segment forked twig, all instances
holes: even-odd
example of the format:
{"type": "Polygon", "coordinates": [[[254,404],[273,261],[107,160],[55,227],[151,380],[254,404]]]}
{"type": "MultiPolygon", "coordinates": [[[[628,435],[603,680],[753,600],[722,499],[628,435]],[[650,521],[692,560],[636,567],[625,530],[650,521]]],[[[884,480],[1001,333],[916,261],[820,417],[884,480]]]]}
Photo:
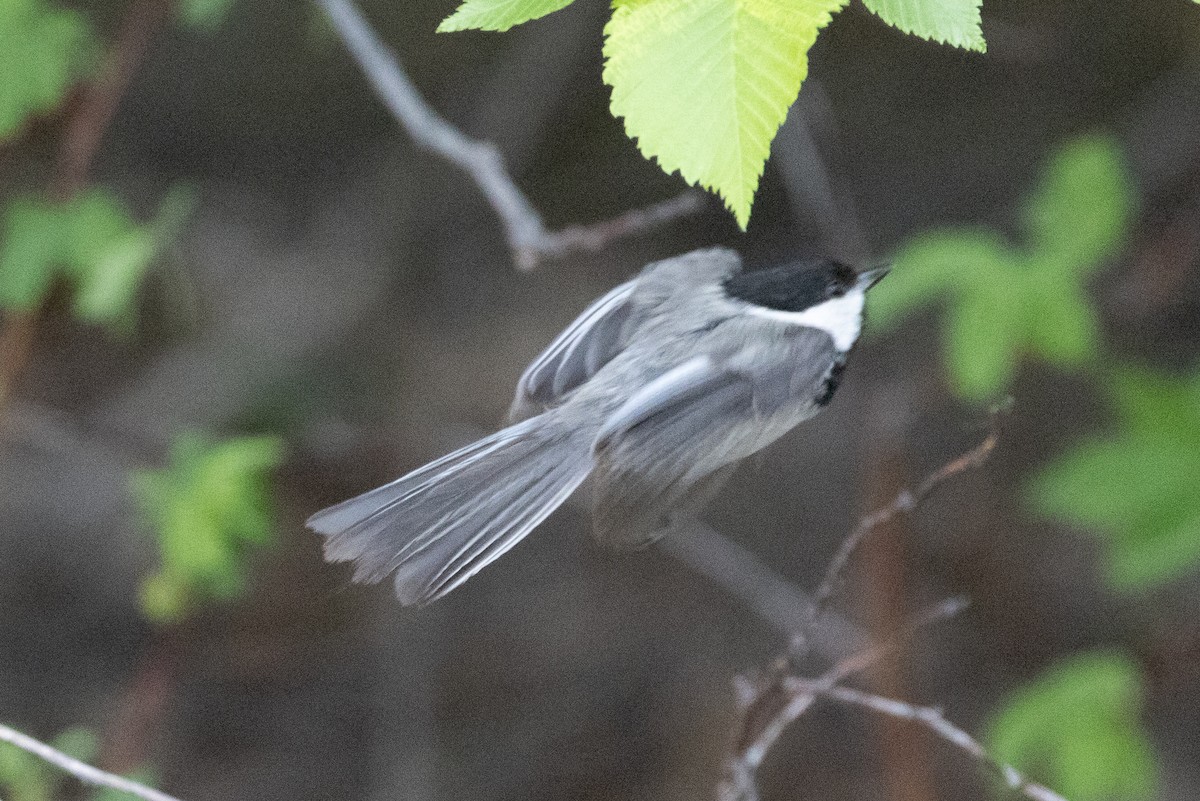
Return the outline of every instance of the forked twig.
{"type": "Polygon", "coordinates": [[[180,801],[177,798],[142,784],[91,766],[31,737],[4,725],[0,725],[0,742],[6,742],[55,766],[88,785],[113,789],[150,801],[180,801]]]}
{"type": "Polygon", "coordinates": [[[835,687],[841,682],[865,670],[902,645],[919,629],[958,614],[967,606],[963,599],[951,599],[926,610],[885,642],[871,646],[837,663],[817,679],[798,679],[791,675],[792,662],[787,652],[775,659],[763,674],[755,679],[740,676],[735,678],[735,689],[740,713],[729,753],[726,758],[717,792],[717,801],[757,801],[757,769],[781,733],[817,700],[818,691],[835,687]]]}
{"type": "MultiPolygon", "coordinates": [[[[784,729],[812,706],[818,697],[832,693],[848,678],[868,668],[909,639],[916,630],[954,615],[965,608],[965,600],[954,599],[935,606],[917,617],[885,643],[870,647],[839,661],[816,680],[793,676],[794,660],[804,639],[795,640],[755,680],[739,676],[735,682],[739,712],[717,792],[718,801],[758,801],[757,768],[784,729]]],[[[805,631],[811,631],[841,583],[845,568],[857,548],[875,529],[898,516],[912,512],[945,481],[982,464],[995,448],[999,437],[994,429],[980,444],[931,473],[913,490],[901,491],[890,504],[861,518],[841,545],[827,568],[807,615],[805,631]]],[[[970,740],[974,745],[973,755],[983,754],[988,765],[997,767],[1009,785],[1024,792],[1033,801],[1065,801],[1039,786],[1026,781],[1013,770],[986,755],[976,741],[970,740]]],[[[944,722],[941,734],[961,731],[944,722]]],[[[930,716],[923,712],[913,718],[929,724],[930,716]]],[[[962,748],[965,741],[959,736],[950,740],[962,748]]]]}
{"type": "Polygon", "coordinates": [[[529,271],[546,259],[556,259],[573,252],[596,252],[614,241],[702,210],[704,201],[699,193],[690,191],[658,204],[627,212],[607,221],[585,226],[576,224],[557,231],[549,230],[539,212],[514,182],[497,147],[493,143],[468,137],[437,113],[419,93],[393,53],[382,42],[351,0],[317,0],[387,108],[418,145],[440,156],[465,171],[477,185],[502,222],[517,268],[529,271]]]}

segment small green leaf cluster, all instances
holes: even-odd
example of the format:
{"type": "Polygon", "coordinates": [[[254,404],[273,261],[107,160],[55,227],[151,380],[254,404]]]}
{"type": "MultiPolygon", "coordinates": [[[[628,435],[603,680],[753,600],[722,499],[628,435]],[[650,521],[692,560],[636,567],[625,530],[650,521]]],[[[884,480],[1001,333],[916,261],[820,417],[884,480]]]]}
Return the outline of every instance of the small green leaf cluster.
{"type": "MultiPolygon", "coordinates": [[[[720,194],[742,228],[746,227],[771,143],[808,74],[807,54],[820,32],[849,0],[614,0],[612,17],[606,28],[604,81],[612,87],[612,114],[624,118],[626,131],[647,158],[655,158],[666,172],[678,171],[685,180],[720,194]]],[[[865,0],[867,7],[889,25],[927,39],[981,52],[986,48],[981,31],[980,0],[865,0]]],[[[467,0],[439,26],[440,31],[475,29],[501,31],[566,7],[573,0],[467,0]]]]}
{"type": "Polygon", "coordinates": [[[93,64],[96,48],[90,28],[85,19],[76,12],[54,8],[42,0],[0,0],[0,131],[0,142],[19,132],[28,118],[57,107],[72,83],[84,77],[93,64]]]}
{"type": "Polygon", "coordinates": [[[160,555],[160,568],[143,582],[141,597],[143,612],[157,623],[179,622],[199,603],[209,600],[229,600],[244,588],[246,555],[271,543],[273,516],[268,489],[268,475],[283,459],[282,441],[274,437],[245,437],[216,442],[196,434],[184,434],[172,444],[170,464],[163,469],[134,472],[130,482],[146,527],[152,532],[160,555]]]}
{"type": "Polygon", "coordinates": [[[943,339],[947,372],[955,389],[965,398],[985,402],[1006,393],[1022,356],[1032,356],[1063,367],[1086,365],[1096,357],[1100,338],[1096,315],[1086,295],[1086,280],[1124,245],[1135,203],[1132,183],[1120,146],[1110,137],[1095,135],[1072,140],[1053,156],[1037,188],[1022,204],[1023,246],[1017,247],[989,228],[970,228],[937,231],[914,238],[895,254],[893,273],[870,294],[871,331],[883,333],[914,311],[940,302],[944,310],[943,339]]]}
{"type": "Polygon", "coordinates": [[[1141,590],[1175,578],[1200,564],[1200,371],[1179,380],[1132,369],[1120,369],[1111,377],[1108,388],[1119,417],[1119,429],[1112,435],[1090,438],[1053,462],[1036,476],[1030,487],[1032,504],[1041,512],[1092,530],[1104,539],[1107,577],[1114,588],[1125,592],[1141,590]]]}
{"type": "Polygon", "coordinates": [[[1005,763],[1020,765],[1039,780],[1073,801],[1149,801],[1156,794],[1156,771],[1154,754],[1147,734],[1139,720],[1144,680],[1137,666],[1119,652],[1092,652],[1058,663],[1015,693],[991,723],[988,739],[992,755],[1005,763]]]}
{"type": "Polygon", "coordinates": [[[39,307],[58,279],[73,287],[73,307],[78,316],[86,321],[120,327],[132,322],[137,293],[144,275],[165,243],[170,242],[191,208],[191,193],[181,186],[167,194],[154,221],[145,225],[136,224],[113,192],[96,186],[63,203],[37,198],[16,199],[5,208],[0,226],[0,308],[27,310],[39,307]]]}

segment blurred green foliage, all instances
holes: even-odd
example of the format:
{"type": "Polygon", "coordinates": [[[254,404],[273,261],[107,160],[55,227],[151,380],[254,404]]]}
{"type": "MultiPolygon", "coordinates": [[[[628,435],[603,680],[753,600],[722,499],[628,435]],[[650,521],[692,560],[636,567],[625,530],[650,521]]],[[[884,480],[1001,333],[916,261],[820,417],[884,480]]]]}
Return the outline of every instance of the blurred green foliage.
{"type": "MultiPolygon", "coordinates": [[[[0,796],[8,801],[50,801],[64,796],[61,791],[66,775],[57,768],[37,757],[10,744],[0,742],[0,796]]],[[[63,732],[50,743],[53,748],[82,762],[93,763],[99,748],[99,738],[89,729],[76,727],[63,732]]],[[[87,796],[92,801],[127,801],[131,796],[126,793],[107,788],[97,788],[87,796]]],[[[146,786],[154,787],[157,781],[153,771],[142,769],[126,777],[146,786]]]]}
{"type": "Polygon", "coordinates": [[[206,32],[211,32],[218,28],[226,19],[233,4],[234,0],[181,0],[177,6],[177,13],[180,21],[184,26],[206,32]]]}
{"type": "Polygon", "coordinates": [[[1118,653],[1092,652],[1058,663],[1014,694],[992,722],[988,738],[992,754],[1001,761],[1012,764],[1073,801],[1144,801],[1154,797],[1156,788],[1155,760],[1151,744],[1139,720],[1143,679],[1136,665],[1118,653]]]}
{"type": "MultiPolygon", "coordinates": [[[[611,108],[646,158],[657,160],[663,170],[718,193],[744,230],[772,142],[807,74],[807,54],[821,31],[849,0],[614,0],[611,20],[606,27],[604,80],[613,88],[611,108]]],[[[981,29],[981,0],[866,0],[867,7],[888,24],[920,37],[981,52],[986,48],[981,29]]],[[[574,0],[463,0],[457,10],[440,24],[439,31],[485,30],[502,31],[566,7],[574,0]]]]}
{"type": "Polygon", "coordinates": [[[62,203],[34,197],[12,201],[4,211],[0,240],[0,308],[31,309],[40,305],[59,278],[73,286],[73,307],[79,318],[119,329],[132,326],[137,295],[143,277],[161,249],[173,240],[192,209],[192,192],[181,185],[167,193],[154,220],[145,226],[135,223],[114,193],[99,187],[91,188],[62,203]]]}
{"type": "MultiPolygon", "coordinates": [[[[63,775],[59,770],[43,760],[7,743],[0,743],[0,796],[7,801],[49,801],[58,797],[63,775]]],[[[94,758],[97,748],[97,739],[91,731],[81,728],[73,728],[59,734],[50,744],[54,748],[80,761],[88,762],[94,758]]]]}
{"type": "Polygon", "coordinates": [[[892,274],[870,296],[871,330],[877,334],[887,331],[903,318],[924,307],[940,302],[944,315],[943,338],[946,366],[953,388],[965,398],[977,401],[993,400],[1008,390],[1021,356],[1030,355],[1060,366],[1081,365],[1094,357],[1101,343],[1096,316],[1086,294],[1086,279],[1123,247],[1135,201],[1129,172],[1119,145],[1109,137],[1097,135],[1074,139],[1052,157],[1036,189],[1021,207],[1024,247],[1013,246],[994,230],[981,228],[936,231],[919,236],[902,247],[896,255],[892,274]]]}
{"type": "Polygon", "coordinates": [[[1174,578],[1200,564],[1200,371],[1186,378],[1173,378],[1128,369],[1115,371],[1107,386],[1118,414],[1119,426],[1114,434],[1091,438],[1055,460],[1033,480],[1030,494],[1034,506],[1047,515],[1059,517],[1095,532],[1104,539],[1107,576],[1114,587],[1123,591],[1138,590],[1174,578]]]}
{"type": "Polygon", "coordinates": [[[19,132],[29,117],[55,108],[73,83],[86,75],[95,62],[96,46],[89,26],[82,16],[72,11],[55,8],[40,0],[0,0],[0,141],[19,132]]]}
{"type": "Polygon", "coordinates": [[[134,472],[130,482],[144,521],[153,534],[159,551],[160,569],[143,582],[141,597],[143,612],[153,621],[163,623],[178,622],[202,601],[232,599],[243,589],[246,557],[251,550],[271,543],[273,520],[267,476],[283,460],[283,443],[276,437],[245,437],[216,442],[198,434],[184,434],[174,442],[167,468],[134,472]]]}

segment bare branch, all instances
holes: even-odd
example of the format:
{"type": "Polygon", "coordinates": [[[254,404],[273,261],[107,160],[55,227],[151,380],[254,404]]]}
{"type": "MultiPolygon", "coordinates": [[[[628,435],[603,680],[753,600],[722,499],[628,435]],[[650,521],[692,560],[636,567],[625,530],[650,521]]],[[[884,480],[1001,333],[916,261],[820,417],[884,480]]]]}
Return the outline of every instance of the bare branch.
{"type": "Polygon", "coordinates": [[[510,176],[498,148],[490,142],[469,138],[443,118],[423,99],[393,53],[378,38],[352,0],[317,0],[389,111],[418,145],[444,158],[468,173],[500,218],[518,269],[531,270],[544,260],[558,258],[573,252],[595,252],[615,241],[698,211],[704,206],[700,194],[689,191],[673,199],[590,226],[571,226],[559,231],[549,231],[540,214],[510,176]]]}
{"type": "Polygon", "coordinates": [[[88,785],[108,788],[127,793],[147,801],[179,801],[179,799],[144,785],[111,773],[105,772],[78,760],[46,744],[4,725],[0,725],[0,741],[8,743],[57,767],[88,785]]]}
{"type": "Polygon", "coordinates": [[[858,546],[876,528],[897,516],[913,511],[944,482],[984,462],[997,445],[997,434],[994,430],[982,443],[933,472],[914,490],[901,492],[889,505],[861,518],[836,553],[808,610],[807,625],[758,678],[736,677],[735,688],[739,711],[732,740],[717,790],[717,801],[758,801],[757,770],[766,754],[786,727],[813,705],[819,693],[836,687],[847,678],[864,670],[908,640],[916,630],[957,614],[967,605],[963,599],[952,599],[925,611],[885,642],[871,646],[841,660],[817,679],[801,679],[792,675],[795,656],[806,646],[811,631],[838,587],[846,565],[858,546]]]}
{"type": "Polygon", "coordinates": [[[862,542],[876,529],[901,515],[910,513],[946,481],[966,471],[980,466],[985,462],[997,445],[998,433],[994,430],[975,448],[944,465],[932,473],[914,490],[902,490],[888,505],[862,517],[840,546],[830,562],[814,596],[809,623],[814,623],[824,612],[832,597],[840,588],[848,562],[862,542]]]}
{"type": "Polygon", "coordinates": [[[1032,801],[1067,801],[1064,797],[1043,785],[1031,781],[1013,767],[996,759],[988,753],[978,741],[965,731],[948,721],[939,708],[919,706],[841,686],[819,687],[809,682],[809,691],[821,697],[870,709],[884,715],[914,722],[924,726],[940,738],[959,749],[997,775],[1011,789],[1024,795],[1032,801]]]}
{"type": "Polygon", "coordinates": [[[951,599],[926,610],[885,642],[872,646],[838,662],[817,679],[799,679],[791,675],[792,665],[789,652],[777,657],[758,679],[735,677],[735,690],[740,713],[736,724],[733,742],[724,764],[722,779],[717,788],[717,801],[753,801],[757,800],[757,770],[767,753],[787,726],[812,706],[820,692],[833,688],[846,679],[865,670],[904,643],[919,629],[958,614],[966,607],[962,599],[951,599]]]}

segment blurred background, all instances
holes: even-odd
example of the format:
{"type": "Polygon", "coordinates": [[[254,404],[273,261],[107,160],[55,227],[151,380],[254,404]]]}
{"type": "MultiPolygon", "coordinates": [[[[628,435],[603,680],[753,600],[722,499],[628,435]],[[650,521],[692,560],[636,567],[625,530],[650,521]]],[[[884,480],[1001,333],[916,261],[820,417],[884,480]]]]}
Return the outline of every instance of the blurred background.
{"type": "MultiPolygon", "coordinates": [[[[589,301],[653,260],[714,243],[735,246],[751,263],[832,254],[861,266],[897,259],[877,328],[859,347],[829,410],[745,465],[707,513],[708,523],[782,578],[810,591],[854,520],[984,439],[991,400],[1013,397],[990,463],[951,481],[910,519],[888,527],[865,548],[835,606],[838,625],[882,638],[931,601],[964,594],[969,611],[921,634],[864,681],[872,690],[932,705],[1074,800],[1200,798],[1200,269],[1200,8],[1183,0],[989,0],[984,7],[985,56],[907,38],[852,3],[812,49],[810,77],[774,145],[748,232],[740,233],[720,204],[606,248],[517,272],[495,215],[465,174],[413,145],[386,112],[318,9],[305,2],[10,2],[9,57],[0,80],[0,195],[5,224],[0,245],[0,721],[190,799],[691,799],[711,797],[734,720],[733,677],[767,663],[787,638],[719,584],[663,551],[609,554],[591,542],[585,513],[565,507],[511,554],[429,609],[401,609],[385,588],[351,586],[348,567],[326,565],[304,519],[319,508],[375,486],[499,426],[521,369],[589,301]],[[946,278],[946,262],[975,279],[946,278]]],[[[588,0],[504,34],[433,34],[452,0],[368,1],[361,6],[432,106],[469,135],[497,143],[522,188],[553,226],[596,221],[679,194],[684,185],[643,158],[608,111],[600,51],[607,4],[588,0]]],[[[788,729],[761,772],[764,799],[966,799],[1002,795],[982,768],[920,730],[823,704],[788,729]]],[[[11,755],[0,758],[2,798],[84,798],[82,790],[11,755]]]]}

